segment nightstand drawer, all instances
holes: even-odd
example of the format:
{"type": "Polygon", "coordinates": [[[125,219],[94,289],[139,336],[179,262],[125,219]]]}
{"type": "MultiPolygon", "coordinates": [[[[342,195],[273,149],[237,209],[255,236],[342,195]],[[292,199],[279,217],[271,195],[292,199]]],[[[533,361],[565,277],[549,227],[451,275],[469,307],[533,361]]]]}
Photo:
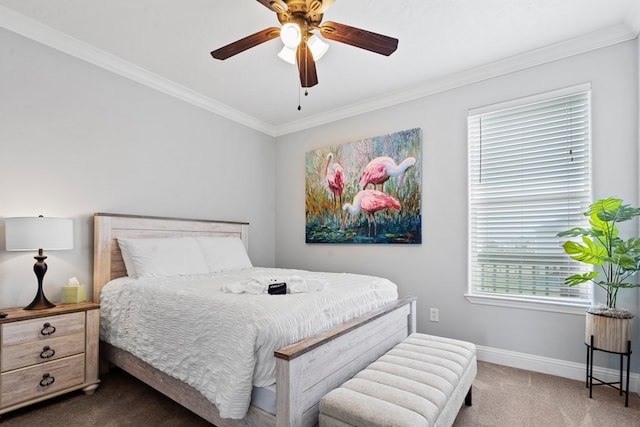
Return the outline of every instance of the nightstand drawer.
{"type": "Polygon", "coordinates": [[[34,366],[1,374],[1,390],[0,403],[2,407],[6,407],[24,401],[47,395],[84,382],[85,365],[84,360],[84,354],[80,354],[34,366]]]}
{"type": "Polygon", "coordinates": [[[72,313],[45,317],[11,323],[2,324],[2,344],[3,350],[8,346],[27,342],[47,340],[52,338],[75,333],[84,333],[84,324],[85,312],[72,313]]]}
{"type": "Polygon", "coordinates": [[[2,352],[2,356],[0,364],[2,372],[33,365],[40,364],[72,355],[83,353],[85,350],[85,336],[82,332],[75,334],[51,338],[45,341],[37,341],[5,347],[2,352]]]}

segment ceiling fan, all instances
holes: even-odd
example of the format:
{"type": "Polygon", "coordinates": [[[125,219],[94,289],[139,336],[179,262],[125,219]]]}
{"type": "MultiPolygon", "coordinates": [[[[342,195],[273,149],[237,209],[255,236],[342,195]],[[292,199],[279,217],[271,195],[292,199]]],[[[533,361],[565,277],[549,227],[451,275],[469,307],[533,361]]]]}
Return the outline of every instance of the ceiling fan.
{"type": "Polygon", "coordinates": [[[318,83],[315,63],[326,51],[329,46],[312,32],[317,30],[327,39],[364,49],[380,54],[388,56],[397,49],[398,39],[379,34],[343,24],[332,22],[321,23],[325,12],[336,0],[256,0],[276,13],[282,28],[274,27],[267,28],[215,50],[210,53],[215,59],[224,60],[253,47],[280,36],[284,44],[282,51],[278,54],[281,58],[293,64],[297,63],[300,77],[301,86],[306,88],[314,86],[318,83]]]}

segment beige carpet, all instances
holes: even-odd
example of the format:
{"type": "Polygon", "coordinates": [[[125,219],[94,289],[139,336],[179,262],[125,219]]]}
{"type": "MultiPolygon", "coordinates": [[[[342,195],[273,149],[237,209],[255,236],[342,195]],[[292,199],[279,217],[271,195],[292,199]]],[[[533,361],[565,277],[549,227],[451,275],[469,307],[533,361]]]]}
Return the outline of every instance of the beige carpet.
{"type": "Polygon", "coordinates": [[[620,396],[618,391],[608,386],[598,386],[593,388],[593,398],[589,399],[589,391],[584,381],[578,381],[480,362],[478,366],[478,374],[473,386],[473,407],[463,406],[454,424],[455,427],[486,427],[490,426],[511,427],[551,427],[640,426],[640,397],[635,393],[629,394],[629,407],[624,408],[624,396],[620,396]]]}
{"type": "MultiPolygon", "coordinates": [[[[628,409],[624,407],[624,396],[620,396],[616,390],[606,386],[594,387],[593,399],[589,399],[584,382],[571,380],[480,362],[478,368],[478,375],[473,387],[473,407],[462,407],[454,427],[485,427],[489,426],[510,427],[541,427],[640,426],[640,396],[631,392],[628,409]]],[[[0,421],[3,427],[28,426],[58,427],[69,426],[97,427],[136,426],[209,426],[205,421],[121,371],[113,370],[102,377],[102,383],[94,395],[86,396],[81,392],[76,392],[3,415],[0,421]]]]}

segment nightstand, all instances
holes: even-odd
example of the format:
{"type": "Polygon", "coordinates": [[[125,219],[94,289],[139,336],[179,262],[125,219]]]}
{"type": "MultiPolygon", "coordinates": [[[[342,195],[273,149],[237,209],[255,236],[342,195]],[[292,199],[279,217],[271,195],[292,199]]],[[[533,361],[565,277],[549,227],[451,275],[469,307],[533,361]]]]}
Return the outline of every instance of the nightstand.
{"type": "Polygon", "coordinates": [[[99,305],[92,303],[80,303],[76,304],[61,304],[49,309],[35,310],[24,310],[20,308],[2,309],[8,315],[0,320],[0,414],[75,390],[81,389],[87,394],[92,394],[97,388],[100,381],[98,377],[99,341],[99,305]]]}

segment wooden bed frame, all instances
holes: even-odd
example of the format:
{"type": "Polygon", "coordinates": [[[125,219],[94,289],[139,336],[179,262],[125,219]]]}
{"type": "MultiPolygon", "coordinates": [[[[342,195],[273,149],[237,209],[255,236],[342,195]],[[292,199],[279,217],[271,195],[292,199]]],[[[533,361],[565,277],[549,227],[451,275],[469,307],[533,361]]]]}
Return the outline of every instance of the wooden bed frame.
{"type": "MultiPolygon", "coordinates": [[[[415,298],[407,297],[324,332],[275,351],[277,416],[272,415],[252,405],[244,419],[238,420],[221,418],[216,407],[194,388],[158,370],[127,352],[101,341],[100,354],[102,359],[126,371],[200,416],[219,427],[232,426],[285,426],[292,427],[317,425],[318,419],[318,403],[327,392],[337,387],[380,356],[415,330],[415,298]]],[[[94,217],[94,260],[93,301],[99,302],[101,288],[109,281],[127,274],[117,242],[117,238],[134,237],[208,236],[238,236],[248,248],[248,223],[96,213],[94,217]]]]}

